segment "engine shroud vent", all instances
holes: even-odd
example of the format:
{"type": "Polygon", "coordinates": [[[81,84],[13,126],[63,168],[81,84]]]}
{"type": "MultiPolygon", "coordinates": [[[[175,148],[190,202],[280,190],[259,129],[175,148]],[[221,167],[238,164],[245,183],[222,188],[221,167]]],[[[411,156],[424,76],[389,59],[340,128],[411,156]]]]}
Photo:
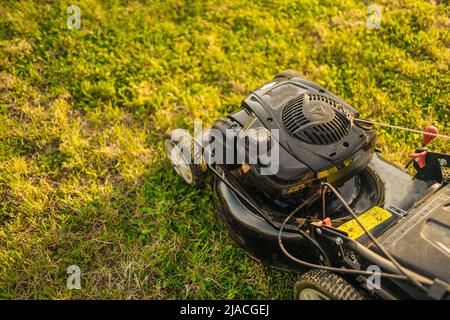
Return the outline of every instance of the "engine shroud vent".
{"type": "Polygon", "coordinates": [[[337,102],[329,97],[318,94],[311,94],[307,93],[289,101],[282,110],[282,118],[284,125],[289,133],[307,143],[318,145],[324,145],[338,142],[348,135],[351,126],[351,122],[348,114],[342,106],[337,102]]]}

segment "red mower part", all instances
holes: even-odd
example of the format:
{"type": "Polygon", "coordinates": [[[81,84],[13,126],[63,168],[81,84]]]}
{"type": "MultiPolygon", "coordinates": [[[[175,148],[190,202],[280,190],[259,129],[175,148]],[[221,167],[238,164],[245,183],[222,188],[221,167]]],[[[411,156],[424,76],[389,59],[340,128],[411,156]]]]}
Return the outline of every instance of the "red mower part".
{"type": "Polygon", "coordinates": [[[328,227],[332,227],[331,220],[330,218],[325,218],[327,219],[322,220],[321,224],[326,226],[328,227]]]}
{"type": "MultiPolygon", "coordinates": [[[[424,146],[428,144],[437,137],[434,135],[424,134],[423,138],[422,143],[424,146]]],[[[439,130],[434,126],[429,126],[425,128],[424,131],[433,134],[438,134],[439,132],[439,130]]]]}
{"type": "Polygon", "coordinates": [[[420,153],[414,153],[410,154],[410,156],[412,160],[417,162],[420,168],[424,168],[426,165],[426,161],[425,161],[428,151],[424,151],[420,153]]]}

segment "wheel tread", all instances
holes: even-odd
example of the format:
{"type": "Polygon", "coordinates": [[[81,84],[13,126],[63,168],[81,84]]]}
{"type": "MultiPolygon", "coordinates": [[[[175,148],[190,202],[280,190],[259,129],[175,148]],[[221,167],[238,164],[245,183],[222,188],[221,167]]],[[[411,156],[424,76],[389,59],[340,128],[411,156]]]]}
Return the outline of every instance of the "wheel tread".
{"type": "Polygon", "coordinates": [[[299,279],[295,286],[295,297],[299,298],[301,290],[305,288],[311,288],[318,289],[334,300],[363,300],[365,299],[364,295],[354,288],[353,286],[340,276],[325,270],[316,269],[307,272],[299,279]]]}

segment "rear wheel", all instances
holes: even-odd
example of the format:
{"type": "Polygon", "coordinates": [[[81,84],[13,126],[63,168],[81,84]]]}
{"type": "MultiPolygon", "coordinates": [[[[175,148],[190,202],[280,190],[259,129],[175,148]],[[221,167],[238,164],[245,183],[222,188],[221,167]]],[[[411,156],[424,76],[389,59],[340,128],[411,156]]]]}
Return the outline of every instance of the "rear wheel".
{"type": "Polygon", "coordinates": [[[295,299],[298,300],[364,300],[365,296],[362,294],[353,286],[340,276],[331,272],[324,270],[314,269],[302,275],[295,285],[294,290],[295,299]]]}

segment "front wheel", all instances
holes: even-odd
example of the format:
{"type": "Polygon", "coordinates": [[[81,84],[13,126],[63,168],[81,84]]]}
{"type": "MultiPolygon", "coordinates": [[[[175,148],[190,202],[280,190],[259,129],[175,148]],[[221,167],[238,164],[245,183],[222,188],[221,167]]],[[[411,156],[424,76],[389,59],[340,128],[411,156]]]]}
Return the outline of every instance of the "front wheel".
{"type": "Polygon", "coordinates": [[[181,129],[177,129],[164,137],[164,149],[167,156],[177,174],[182,177],[184,181],[190,185],[195,186],[200,185],[204,180],[207,168],[206,163],[202,155],[201,149],[195,142],[193,137],[187,132],[181,129]]]}
{"type": "Polygon", "coordinates": [[[329,271],[316,269],[309,271],[302,275],[295,285],[294,290],[295,300],[365,300],[365,296],[362,294],[353,286],[340,276],[329,271]]]}

